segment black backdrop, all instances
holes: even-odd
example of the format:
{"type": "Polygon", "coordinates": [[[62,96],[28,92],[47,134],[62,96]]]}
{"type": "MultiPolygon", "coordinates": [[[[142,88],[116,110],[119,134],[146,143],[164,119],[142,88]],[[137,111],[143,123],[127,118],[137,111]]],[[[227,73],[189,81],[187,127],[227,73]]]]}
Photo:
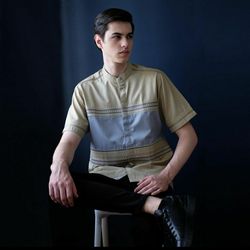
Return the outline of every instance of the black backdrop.
{"type": "Polygon", "coordinates": [[[61,38],[60,6],[58,1],[0,1],[1,17],[1,90],[0,94],[1,112],[1,213],[1,224],[0,245],[15,246],[43,244],[47,244],[49,237],[49,229],[47,211],[47,183],[52,151],[56,144],[60,135],[63,111],[62,72],[61,66],[62,62],[61,38]]]}
{"type": "MultiPolygon", "coordinates": [[[[249,165],[250,75],[249,50],[250,38],[249,1],[220,0],[216,1],[180,0],[108,1],[53,0],[25,1],[14,1],[0,0],[0,59],[1,72],[0,95],[1,127],[1,175],[0,246],[50,246],[50,228],[48,217],[47,185],[52,154],[61,134],[65,116],[73,89],[77,82],[102,67],[101,55],[94,45],[92,35],[93,19],[98,12],[109,7],[122,7],[132,12],[136,26],[134,54],[132,58],[132,62],[160,68],[165,71],[188,99],[199,115],[193,121],[199,136],[199,144],[190,161],[177,178],[177,188],[194,192],[198,198],[197,225],[197,234],[195,243],[199,246],[250,246],[247,230],[250,221],[248,213],[250,206],[249,165]]],[[[93,227],[91,213],[78,211],[79,218],[74,221],[75,230],[71,229],[72,240],[83,246],[90,246],[93,241],[93,227]]],[[[86,171],[88,158],[88,136],[80,146],[72,166],[80,171],[86,171]]]]}

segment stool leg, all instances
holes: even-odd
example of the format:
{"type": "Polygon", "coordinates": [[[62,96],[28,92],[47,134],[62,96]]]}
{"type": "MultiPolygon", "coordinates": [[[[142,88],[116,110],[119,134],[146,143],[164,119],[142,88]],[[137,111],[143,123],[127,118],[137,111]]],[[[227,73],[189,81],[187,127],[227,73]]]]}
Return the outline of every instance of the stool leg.
{"type": "Polygon", "coordinates": [[[94,239],[94,246],[97,247],[101,247],[101,226],[102,218],[97,214],[99,213],[95,213],[95,224],[94,239]]]}
{"type": "Polygon", "coordinates": [[[108,225],[108,216],[104,216],[102,219],[102,226],[101,224],[102,228],[103,246],[106,247],[110,246],[109,245],[109,240],[108,225]]]}
{"type": "Polygon", "coordinates": [[[111,212],[99,210],[95,210],[95,219],[94,238],[94,245],[95,247],[99,247],[103,246],[104,247],[108,247],[109,245],[109,236],[108,217],[111,215],[132,215],[131,213],[127,213],[111,212]]]}

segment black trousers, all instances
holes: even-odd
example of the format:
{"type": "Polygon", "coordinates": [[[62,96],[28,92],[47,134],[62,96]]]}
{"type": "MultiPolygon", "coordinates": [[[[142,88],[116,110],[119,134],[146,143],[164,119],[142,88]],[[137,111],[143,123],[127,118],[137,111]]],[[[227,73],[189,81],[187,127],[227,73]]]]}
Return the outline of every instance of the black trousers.
{"type": "Polygon", "coordinates": [[[104,176],[100,174],[71,174],[74,180],[78,191],[79,197],[76,201],[76,205],[85,206],[89,208],[104,210],[108,211],[125,212],[137,213],[141,212],[143,206],[147,197],[147,195],[138,194],[133,191],[136,186],[136,182],[130,182],[127,176],[117,180],[104,176]]]}
{"type": "MultiPolygon", "coordinates": [[[[84,211],[88,214],[95,209],[120,212],[129,212],[135,214],[126,221],[128,229],[131,231],[129,241],[119,243],[122,245],[133,246],[160,246],[161,242],[161,235],[159,227],[153,215],[141,213],[143,206],[148,195],[144,195],[138,194],[133,191],[137,184],[136,182],[130,182],[127,176],[117,180],[98,174],[78,173],[72,173],[72,176],[76,185],[79,197],[75,201],[75,206],[72,208],[66,208],[51,201],[50,202],[50,221],[52,240],[52,246],[75,246],[80,245],[93,246],[93,237],[90,233],[95,229],[87,230],[87,235],[85,241],[80,244],[81,240],[84,236],[84,234],[81,235],[82,238],[77,238],[78,233],[72,233],[76,230],[81,231],[79,228],[81,224],[85,225],[84,231],[87,226],[86,220],[93,225],[93,220],[90,219],[91,215],[86,218],[82,218],[82,222],[79,221],[84,211]],[[90,242],[87,241],[91,238],[90,242]],[[129,219],[130,221],[128,226],[129,219]]],[[[172,189],[160,194],[159,197],[172,193],[172,189]]],[[[116,235],[113,239],[117,239],[116,235]]]]}

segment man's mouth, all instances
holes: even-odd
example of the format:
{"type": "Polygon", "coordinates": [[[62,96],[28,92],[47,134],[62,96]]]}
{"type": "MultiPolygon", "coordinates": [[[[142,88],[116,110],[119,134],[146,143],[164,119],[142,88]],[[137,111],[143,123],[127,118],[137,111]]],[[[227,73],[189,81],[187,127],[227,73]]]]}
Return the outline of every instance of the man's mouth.
{"type": "Polygon", "coordinates": [[[119,52],[119,54],[129,54],[129,52],[130,51],[127,50],[119,52]]]}

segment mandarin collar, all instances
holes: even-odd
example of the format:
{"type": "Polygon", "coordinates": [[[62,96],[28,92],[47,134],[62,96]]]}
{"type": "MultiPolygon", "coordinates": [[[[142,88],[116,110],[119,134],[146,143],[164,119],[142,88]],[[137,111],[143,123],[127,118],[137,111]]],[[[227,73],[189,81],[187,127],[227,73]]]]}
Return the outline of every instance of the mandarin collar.
{"type": "Polygon", "coordinates": [[[102,71],[102,73],[104,77],[105,80],[108,81],[114,82],[121,81],[119,82],[124,81],[129,77],[130,73],[131,75],[132,68],[130,63],[128,63],[126,68],[125,71],[118,76],[117,77],[112,75],[106,71],[106,70],[103,66],[102,71]]]}

